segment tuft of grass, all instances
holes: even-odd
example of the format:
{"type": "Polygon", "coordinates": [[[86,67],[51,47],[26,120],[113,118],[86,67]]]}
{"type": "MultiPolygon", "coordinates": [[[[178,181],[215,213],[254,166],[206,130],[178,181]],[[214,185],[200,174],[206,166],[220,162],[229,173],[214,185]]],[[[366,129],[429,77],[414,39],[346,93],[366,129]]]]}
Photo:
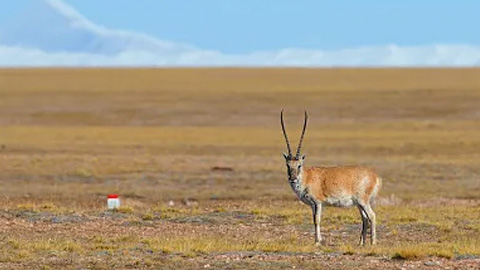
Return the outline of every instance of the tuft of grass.
{"type": "Polygon", "coordinates": [[[130,214],[134,213],[134,208],[129,206],[121,206],[115,210],[117,211],[117,212],[126,214],[130,214]]]}
{"type": "Polygon", "coordinates": [[[22,204],[18,204],[16,208],[19,210],[23,211],[36,212],[38,211],[36,205],[34,204],[29,203],[26,203],[22,204]]]}
{"type": "MultiPolygon", "coordinates": [[[[218,207],[213,211],[219,213],[224,213],[228,211],[226,208],[222,207],[218,207]]],[[[253,211],[252,214],[254,214],[253,211]]]]}
{"type": "Polygon", "coordinates": [[[454,256],[454,252],[452,247],[442,245],[438,244],[431,244],[419,243],[421,244],[409,245],[401,246],[394,248],[391,257],[394,259],[411,260],[422,259],[426,257],[433,256],[450,259],[454,256]]]}
{"type": "Polygon", "coordinates": [[[153,220],[155,219],[155,215],[151,213],[146,213],[142,216],[142,220],[149,221],[153,220]]]}
{"type": "MultiPolygon", "coordinates": [[[[249,212],[254,215],[260,215],[258,216],[265,215],[266,215],[266,213],[260,209],[253,209],[249,212]]],[[[224,211],[226,210],[222,209],[223,211],[221,212],[226,212],[224,211]]]]}
{"type": "Polygon", "coordinates": [[[188,214],[194,214],[196,210],[192,209],[188,210],[165,206],[163,206],[159,205],[152,208],[152,210],[155,216],[157,216],[161,219],[167,219],[174,218],[187,215],[188,214]]]}
{"type": "Polygon", "coordinates": [[[82,250],[81,246],[69,239],[61,239],[50,238],[46,239],[40,239],[31,243],[25,243],[26,247],[25,248],[30,250],[33,252],[43,252],[41,251],[48,252],[78,252],[82,250]]]}
{"type": "Polygon", "coordinates": [[[34,256],[31,252],[24,250],[16,250],[18,251],[8,252],[0,252],[0,262],[5,263],[19,263],[21,262],[30,260],[34,258],[34,256]]]}
{"type": "Polygon", "coordinates": [[[79,167],[72,171],[71,174],[72,176],[76,176],[86,178],[90,178],[95,176],[96,175],[92,170],[87,168],[79,167]]]}
{"type": "Polygon", "coordinates": [[[6,243],[10,248],[15,249],[20,249],[22,247],[20,242],[14,239],[10,239],[6,241],[6,243]]]}
{"type": "Polygon", "coordinates": [[[54,211],[58,209],[58,208],[54,203],[48,202],[49,203],[44,203],[39,206],[40,209],[43,210],[54,211]]]}
{"type": "Polygon", "coordinates": [[[0,261],[5,262],[20,262],[30,260],[35,257],[46,253],[59,255],[64,254],[71,254],[69,253],[81,254],[84,250],[84,248],[76,242],[71,239],[60,237],[55,238],[31,237],[23,237],[19,236],[17,237],[8,237],[6,244],[0,250],[0,261]]]}

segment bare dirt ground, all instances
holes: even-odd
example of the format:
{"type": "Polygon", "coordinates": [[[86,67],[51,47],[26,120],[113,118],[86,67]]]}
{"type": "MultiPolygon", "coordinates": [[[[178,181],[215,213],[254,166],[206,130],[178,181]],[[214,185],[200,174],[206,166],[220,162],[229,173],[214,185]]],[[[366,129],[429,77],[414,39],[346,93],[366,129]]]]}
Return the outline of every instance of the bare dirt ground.
{"type": "Polygon", "coordinates": [[[100,70],[13,69],[0,72],[0,269],[411,269],[480,269],[480,69],[138,69],[100,70]],[[379,222],[377,246],[357,247],[360,230],[360,217],[356,209],[326,208],[322,216],[322,232],[327,242],[321,247],[313,246],[313,228],[310,209],[298,201],[287,183],[282,152],[285,146],[279,123],[279,112],[285,108],[287,127],[293,144],[300,132],[304,108],[310,112],[310,120],[304,144],[308,165],[336,165],[359,164],[375,167],[385,181],[375,206],[379,222]],[[105,210],[107,193],[120,193],[123,206],[115,213],[105,210]]]}

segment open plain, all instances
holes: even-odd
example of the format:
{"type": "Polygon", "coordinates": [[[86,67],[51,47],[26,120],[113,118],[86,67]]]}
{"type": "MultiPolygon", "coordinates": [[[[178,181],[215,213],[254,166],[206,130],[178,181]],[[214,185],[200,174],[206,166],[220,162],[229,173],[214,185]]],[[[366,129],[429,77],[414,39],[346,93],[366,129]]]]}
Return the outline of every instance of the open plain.
{"type": "Polygon", "coordinates": [[[0,75],[0,269],[373,269],[480,269],[480,69],[2,69],[0,75]],[[303,110],[308,110],[310,116],[303,147],[307,165],[365,165],[374,167],[383,178],[383,187],[375,204],[378,226],[378,246],[358,247],[362,221],[357,209],[325,208],[320,225],[327,244],[314,247],[311,210],[297,200],[288,183],[282,154],[285,144],[279,122],[279,112],[283,108],[292,146],[296,145],[302,124],[303,110]],[[123,206],[116,212],[105,211],[107,193],[120,193],[123,206]]]}

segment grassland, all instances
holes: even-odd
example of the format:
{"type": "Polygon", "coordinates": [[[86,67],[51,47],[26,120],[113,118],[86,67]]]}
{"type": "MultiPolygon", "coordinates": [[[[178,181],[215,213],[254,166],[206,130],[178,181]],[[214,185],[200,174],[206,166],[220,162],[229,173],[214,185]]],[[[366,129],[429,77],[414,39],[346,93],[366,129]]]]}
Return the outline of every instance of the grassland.
{"type": "Polygon", "coordinates": [[[239,268],[246,269],[324,268],[347,269],[398,269],[403,267],[472,269],[480,260],[480,69],[78,69],[0,69],[0,215],[0,269],[159,269],[239,268]],[[292,142],[300,133],[303,109],[309,110],[310,117],[304,147],[309,165],[334,165],[361,164],[375,167],[385,180],[376,207],[379,224],[379,246],[356,247],[360,231],[360,218],[356,209],[327,208],[323,213],[322,229],[328,243],[322,247],[314,247],[310,209],[297,201],[286,180],[282,153],[285,147],[279,124],[279,110],[286,110],[286,123],[292,142]],[[106,212],[106,193],[121,193],[123,206],[118,213],[106,212]],[[216,166],[231,170],[214,170],[216,166]]]}

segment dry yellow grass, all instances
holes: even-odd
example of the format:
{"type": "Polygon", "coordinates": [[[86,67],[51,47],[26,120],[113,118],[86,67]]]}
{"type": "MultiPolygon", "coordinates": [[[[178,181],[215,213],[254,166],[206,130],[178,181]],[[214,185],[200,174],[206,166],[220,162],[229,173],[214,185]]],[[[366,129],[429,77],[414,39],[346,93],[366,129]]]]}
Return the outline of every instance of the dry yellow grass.
{"type": "MultiPolygon", "coordinates": [[[[285,253],[312,257],[339,252],[365,261],[368,256],[420,260],[430,256],[454,259],[461,255],[480,255],[478,239],[480,204],[480,69],[132,69],[30,69],[9,69],[0,71],[0,236],[6,244],[0,249],[0,268],[12,269],[42,261],[39,267],[68,269],[87,265],[94,269],[135,266],[140,268],[177,267],[199,268],[218,260],[218,253],[258,252],[279,256],[285,253]],[[377,205],[380,246],[359,249],[355,245],[360,232],[360,218],[356,209],[326,208],[321,225],[328,240],[326,248],[312,247],[311,211],[297,202],[285,179],[285,170],[281,153],[285,147],[279,124],[279,110],[286,109],[286,123],[294,142],[300,131],[303,109],[309,110],[310,118],[304,146],[308,165],[361,164],[375,167],[385,181],[377,205]],[[117,214],[105,214],[105,193],[121,193],[124,206],[117,214]],[[233,171],[214,171],[215,167],[230,167],[233,171]]],[[[274,259],[264,266],[259,259],[239,266],[244,268],[281,267],[274,259]]],[[[278,259],[282,263],[315,268],[313,264],[305,264],[295,255],[278,259]]],[[[350,263],[355,262],[346,255],[337,259],[350,263]]],[[[394,262],[388,261],[381,267],[390,268],[394,262]]]]}

